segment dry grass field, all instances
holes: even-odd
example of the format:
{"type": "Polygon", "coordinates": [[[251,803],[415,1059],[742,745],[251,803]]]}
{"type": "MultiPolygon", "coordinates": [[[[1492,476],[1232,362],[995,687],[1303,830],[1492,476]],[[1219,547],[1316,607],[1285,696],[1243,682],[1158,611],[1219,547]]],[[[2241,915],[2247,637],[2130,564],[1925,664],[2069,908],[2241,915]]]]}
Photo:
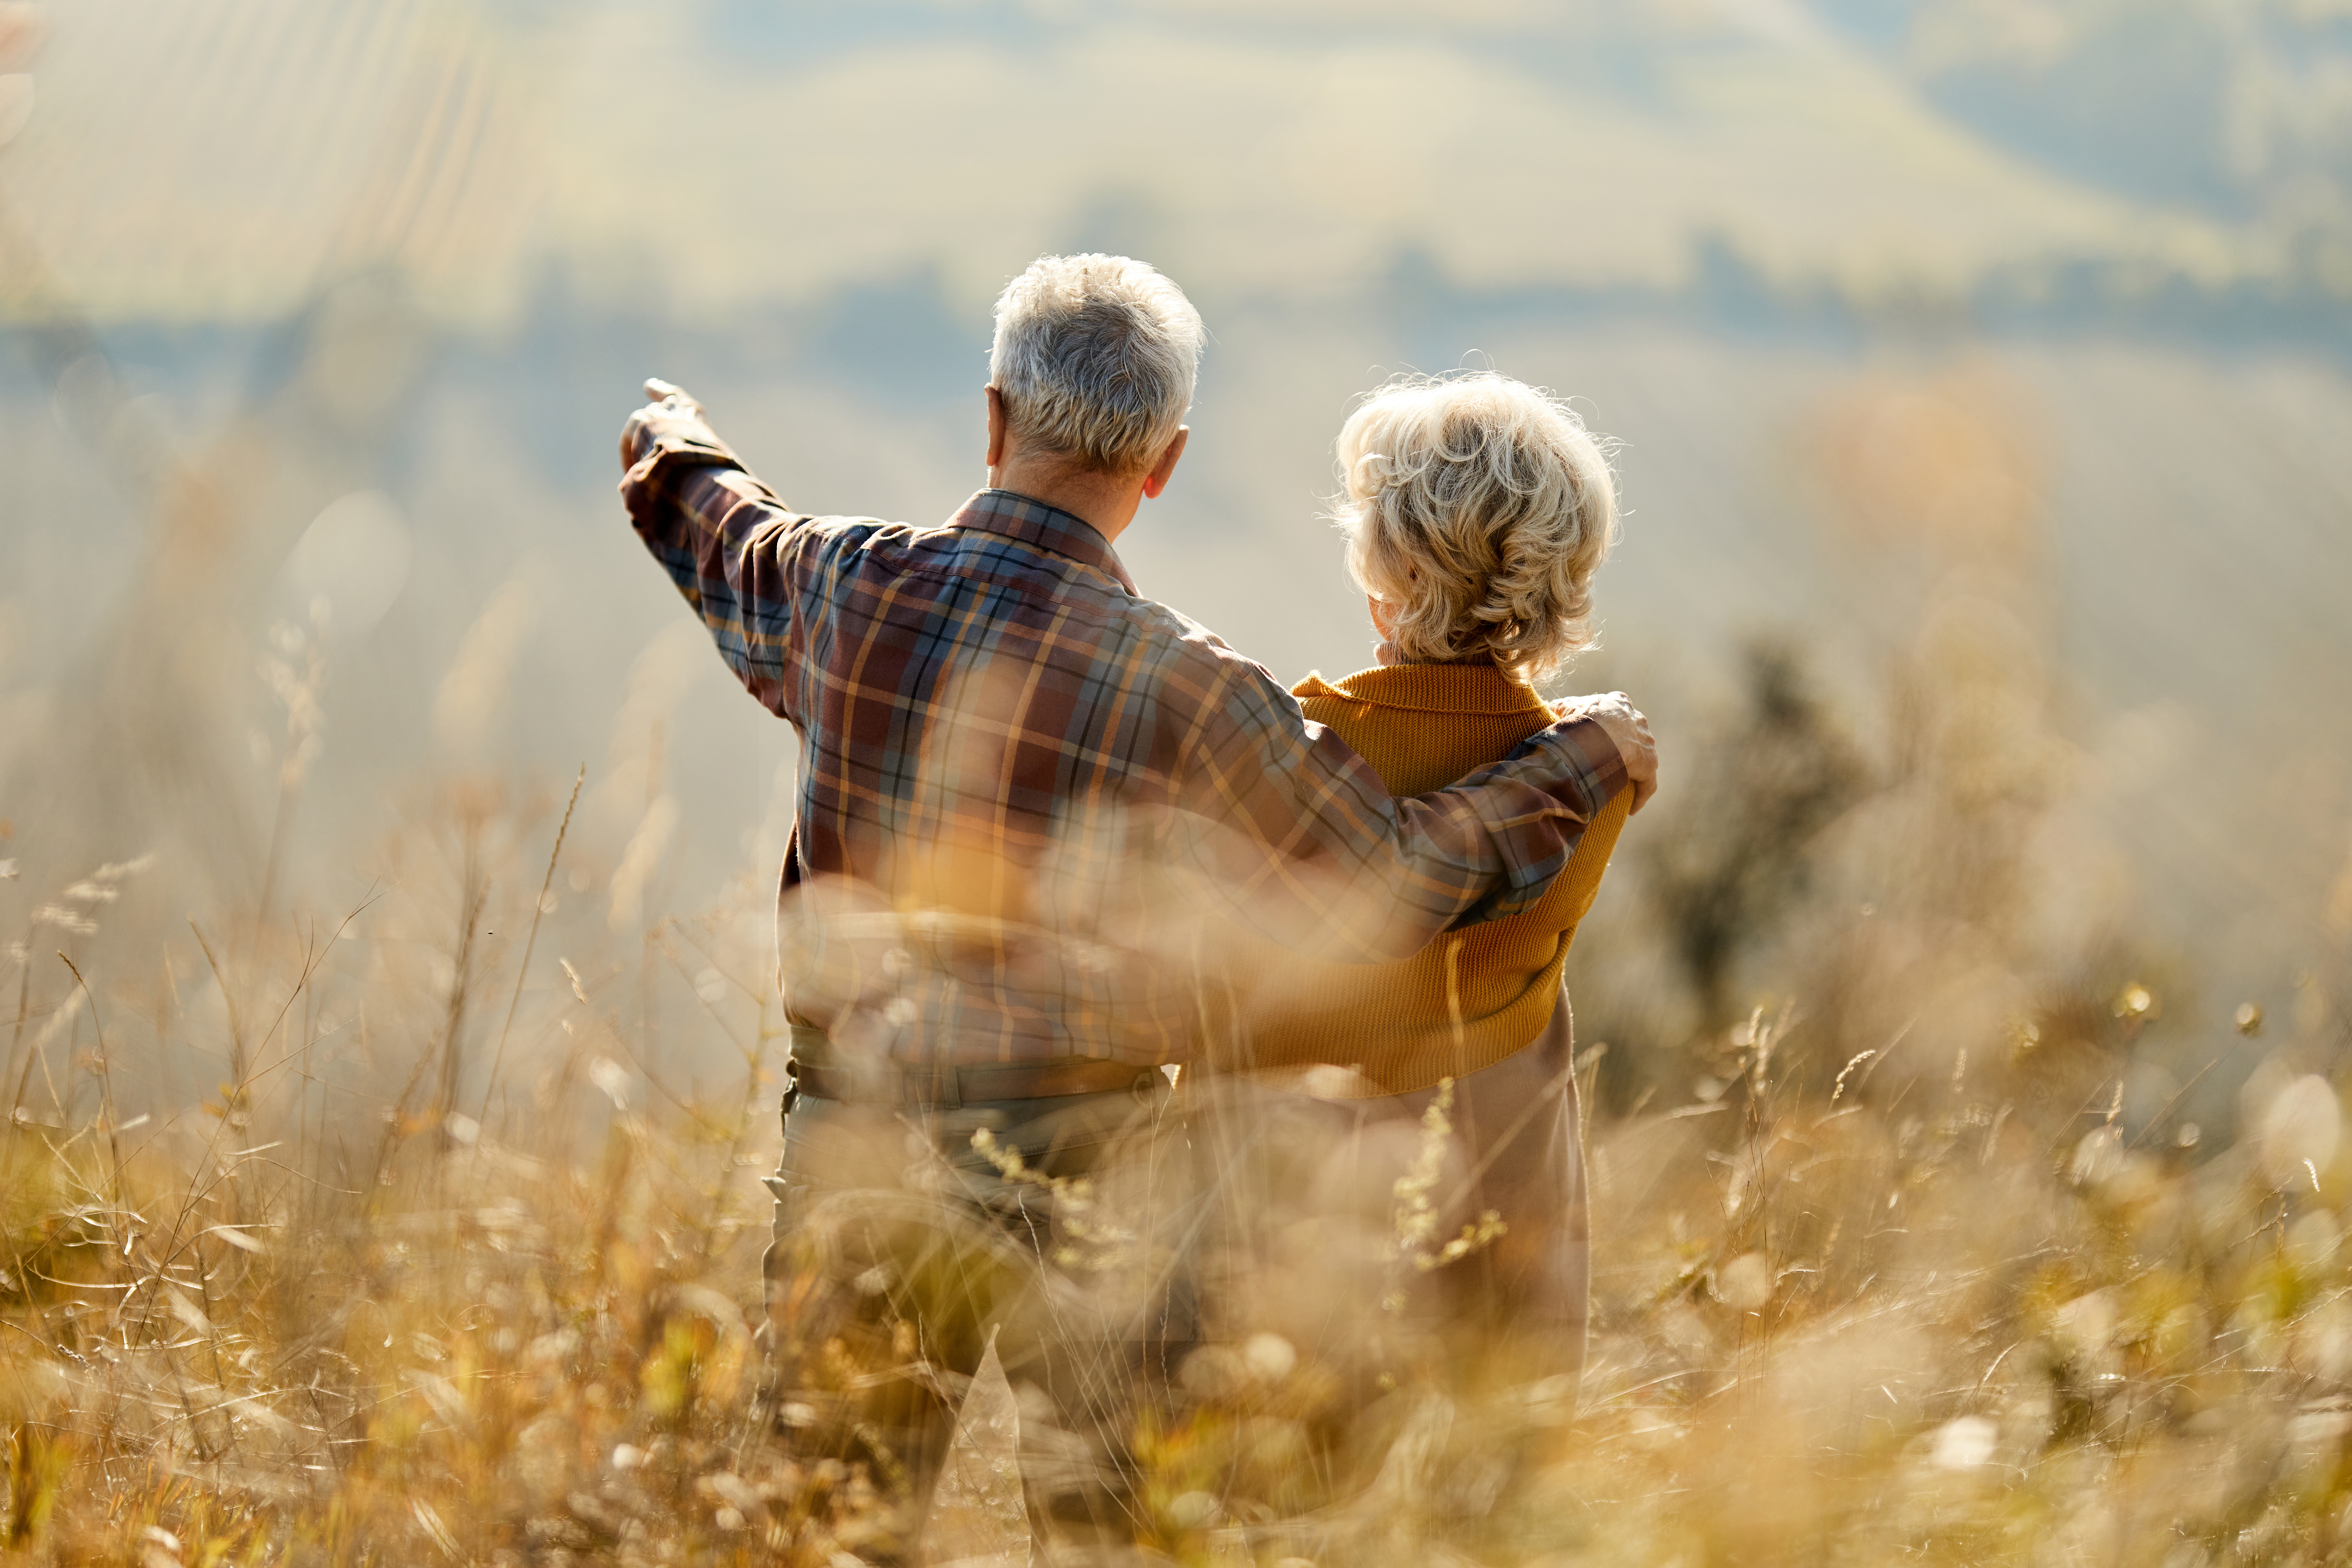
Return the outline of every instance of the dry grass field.
{"type": "MultiPolygon", "coordinates": [[[[2301,973],[2293,1017],[2198,1001],[2121,929],[2067,929],[2063,881],[2033,849],[2068,786],[2021,668],[1929,617],[1872,747],[1851,739],[1782,650],[1757,650],[1748,690],[1619,854],[1648,916],[1589,938],[1577,970],[1597,1263],[1591,1361],[1579,1394],[1466,1346],[1383,1341],[1370,1393],[1273,1335],[1213,1343],[1120,1406],[1121,1541],[1040,1534],[1040,1560],[1263,1563],[2315,1563],[2352,1559],[2352,1272],[2338,1215],[2352,1193],[2336,1088],[2352,965],[2301,973]],[[2186,1121],[2193,1078],[2154,1095],[2134,1047],[2171,1009],[2200,1008],[2212,1052],[2277,1044],[2243,1089],[2236,1133],[2186,1121]]],[[[900,1560],[912,1522],[886,1470],[793,1455],[794,1389],[764,1392],[754,1341],[779,1054],[761,893],[617,934],[605,889],[575,883],[557,848],[563,797],[450,784],[367,855],[375,886],[350,910],[262,904],[197,911],[176,938],[114,939],[153,920],[153,868],[118,862],[58,887],[0,886],[17,932],[6,954],[9,1125],[0,1150],[0,1417],[8,1435],[0,1549],[26,1562],[794,1563],[900,1560]],[[117,1114],[134,1073],[142,1102],[184,1110],[117,1114]],[[731,1062],[688,1083],[666,1062],[731,1062]]],[[[840,1378],[895,1375],[921,1351],[907,1332],[844,1349],[840,1378]]],[[[300,790],[300,681],[280,783],[300,790]]]]}

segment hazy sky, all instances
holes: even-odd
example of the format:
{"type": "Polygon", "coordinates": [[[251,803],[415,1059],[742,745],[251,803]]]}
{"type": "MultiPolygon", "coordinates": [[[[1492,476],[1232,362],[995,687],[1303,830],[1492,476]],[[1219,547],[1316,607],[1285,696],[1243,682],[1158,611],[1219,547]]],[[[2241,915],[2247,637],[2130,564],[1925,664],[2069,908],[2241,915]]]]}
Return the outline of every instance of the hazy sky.
{"type": "Polygon", "coordinates": [[[2312,234],[2341,235],[2348,94],[2340,27],[2320,5],[2234,6],[2226,26],[2200,6],[1967,0],[1816,12],[1792,0],[1666,0],[1651,5],[986,4],[795,5],[769,0],[562,7],[421,0],[194,0],[160,13],[136,0],[52,7],[31,110],[0,167],[13,216],[72,303],[102,315],[270,318],[332,275],[393,258],[440,310],[485,320],[513,310],[541,268],[560,263],[596,293],[708,321],[751,302],[806,300],[876,278],[935,277],[950,301],[982,303],[1024,259],[1108,221],[1204,293],[1316,298],[1368,286],[1410,255],[1465,289],[1679,287],[1708,242],[1726,245],[1779,284],[1833,287],[1864,300],[1956,293],[1995,268],[2116,261],[2213,286],[2293,271],[2312,234]]]}

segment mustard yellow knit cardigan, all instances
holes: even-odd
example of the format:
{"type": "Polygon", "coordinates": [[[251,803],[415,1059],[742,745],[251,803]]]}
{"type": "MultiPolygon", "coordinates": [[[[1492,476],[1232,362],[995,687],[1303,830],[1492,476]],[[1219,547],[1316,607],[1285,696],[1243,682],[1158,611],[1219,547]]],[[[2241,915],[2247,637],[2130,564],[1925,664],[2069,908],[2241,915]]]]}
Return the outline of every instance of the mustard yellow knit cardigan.
{"type": "MultiPolygon", "coordinates": [[[[1248,1051],[1257,1072],[1279,1079],[1318,1063],[1354,1068],[1380,1093],[1411,1092],[1493,1064],[1529,1043],[1544,1029],[1559,994],[1560,973],[1577,927],[1591,907],[1630,807],[1631,790],[1621,790],[1588,827],[1570,862],[1538,905],[1518,914],[1440,935],[1412,959],[1376,967],[1320,963],[1286,954],[1256,987],[1248,1051]]],[[[1421,665],[1378,667],[1330,682],[1313,673],[1293,689],[1308,717],[1327,725],[1377,770],[1393,795],[1403,797],[1436,790],[1501,757],[1553,720],[1540,698],[1492,665],[1421,665]]]]}

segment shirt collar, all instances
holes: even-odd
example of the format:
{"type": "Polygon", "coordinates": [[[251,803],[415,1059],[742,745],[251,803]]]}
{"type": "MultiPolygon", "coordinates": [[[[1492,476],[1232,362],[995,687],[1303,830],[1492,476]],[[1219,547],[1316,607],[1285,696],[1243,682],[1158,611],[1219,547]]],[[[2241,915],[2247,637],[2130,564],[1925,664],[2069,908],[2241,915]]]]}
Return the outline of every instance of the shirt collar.
{"type": "Polygon", "coordinates": [[[1296,690],[1298,695],[1330,695],[1379,706],[1426,711],[1484,714],[1549,712],[1547,703],[1530,688],[1514,680],[1493,663],[1423,664],[1375,667],[1330,681],[1314,674],[1296,690]]]}
{"type": "Polygon", "coordinates": [[[1031,498],[1004,489],[984,489],[972,496],[950,521],[950,526],[978,529],[1009,537],[1085,565],[1109,577],[1131,595],[1139,592],[1108,542],[1097,529],[1076,516],[1031,498]]]}

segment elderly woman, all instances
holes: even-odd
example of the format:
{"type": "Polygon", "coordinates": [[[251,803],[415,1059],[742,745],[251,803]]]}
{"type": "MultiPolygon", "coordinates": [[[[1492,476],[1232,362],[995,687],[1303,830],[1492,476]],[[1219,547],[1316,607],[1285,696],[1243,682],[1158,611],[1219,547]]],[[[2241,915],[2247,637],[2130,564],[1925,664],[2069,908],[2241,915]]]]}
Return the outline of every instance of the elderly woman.
{"type": "MultiPolygon", "coordinates": [[[[1276,1093],[1254,1095],[1252,1159],[1267,1193],[1292,1196],[1317,1210],[1309,1233],[1328,1238],[1350,1213],[1386,1245],[1332,1247],[1267,1301],[1367,1295],[1340,1284],[1351,1259],[1386,1258],[1380,1295],[1391,1315],[1511,1329],[1547,1374],[1580,1372],[1586,1310],[1586,1206],[1564,963],[1635,795],[1622,790],[1586,831],[1575,856],[1541,901],[1525,912],[1442,935],[1412,960],[1371,968],[1284,959],[1259,979],[1244,1074],[1276,1093]]],[[[1507,376],[1485,374],[1396,381],[1372,394],[1348,420],[1338,443],[1348,562],[1380,637],[1376,666],[1332,681],[1312,674],[1293,689],[1309,717],[1335,730],[1401,797],[1443,787],[1502,756],[1556,716],[1535,689],[1591,642],[1591,584],[1615,531],[1613,481],[1602,447],[1564,404],[1507,376]]],[[[1318,1328],[1289,1327],[1328,1344],[1338,1326],[1327,1314],[1318,1328]]]]}

